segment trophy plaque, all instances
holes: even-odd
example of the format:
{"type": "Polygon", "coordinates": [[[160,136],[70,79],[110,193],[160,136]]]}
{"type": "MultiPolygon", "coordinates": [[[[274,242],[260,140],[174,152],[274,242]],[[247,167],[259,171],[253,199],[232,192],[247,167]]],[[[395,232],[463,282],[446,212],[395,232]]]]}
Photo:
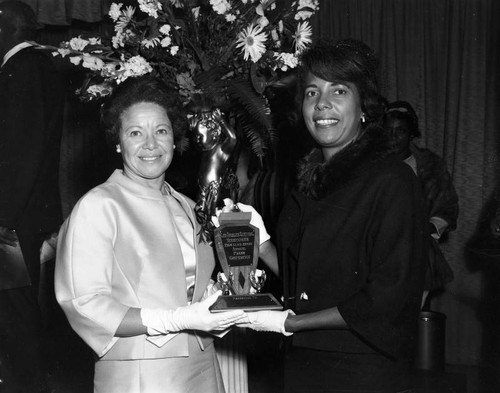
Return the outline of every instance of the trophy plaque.
{"type": "Polygon", "coordinates": [[[223,272],[218,274],[217,281],[224,292],[210,308],[211,312],[217,312],[238,309],[246,311],[271,310],[282,310],[283,307],[271,293],[259,293],[265,282],[265,272],[259,276],[256,271],[259,255],[259,229],[250,224],[251,212],[232,211],[230,212],[222,212],[219,217],[220,226],[214,230],[215,249],[223,272]],[[251,293],[253,287],[256,293],[251,293]]]}

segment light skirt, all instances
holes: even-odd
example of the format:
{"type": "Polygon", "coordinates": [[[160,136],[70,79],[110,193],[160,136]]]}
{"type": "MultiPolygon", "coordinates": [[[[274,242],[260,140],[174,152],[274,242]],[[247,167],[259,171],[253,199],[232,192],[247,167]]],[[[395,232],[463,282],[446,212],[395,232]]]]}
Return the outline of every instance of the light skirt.
{"type": "Polygon", "coordinates": [[[220,339],[216,339],[215,344],[217,355],[219,362],[226,393],[248,393],[248,376],[245,339],[246,329],[238,328],[233,328],[230,332],[220,339]]]}
{"type": "Polygon", "coordinates": [[[95,366],[94,387],[94,393],[225,393],[219,366],[213,344],[202,352],[195,337],[190,334],[189,339],[189,356],[161,359],[110,361],[98,361],[95,366]]]}

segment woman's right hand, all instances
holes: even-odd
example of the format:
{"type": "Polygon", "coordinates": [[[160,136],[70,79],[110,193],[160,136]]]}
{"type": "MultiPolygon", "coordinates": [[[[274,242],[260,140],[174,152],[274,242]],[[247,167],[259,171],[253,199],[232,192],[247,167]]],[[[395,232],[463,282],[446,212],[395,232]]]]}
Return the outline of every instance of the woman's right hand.
{"type": "Polygon", "coordinates": [[[186,330],[215,331],[222,331],[230,327],[236,323],[245,319],[246,315],[242,310],[238,310],[223,312],[213,313],[208,309],[217,299],[223,291],[219,291],[199,302],[177,308],[176,310],[146,309],[141,309],[141,316],[143,324],[148,328],[148,334],[153,335],[164,334],[186,330]]]}

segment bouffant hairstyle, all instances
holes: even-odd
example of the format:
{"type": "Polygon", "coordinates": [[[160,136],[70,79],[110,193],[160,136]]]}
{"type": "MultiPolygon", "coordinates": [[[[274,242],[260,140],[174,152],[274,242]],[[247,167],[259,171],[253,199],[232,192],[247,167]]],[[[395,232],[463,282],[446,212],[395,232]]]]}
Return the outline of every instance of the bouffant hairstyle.
{"type": "Polygon", "coordinates": [[[411,139],[418,138],[422,135],[419,129],[418,118],[414,109],[408,102],[399,100],[390,103],[387,105],[384,117],[384,123],[392,119],[397,119],[404,123],[409,131],[411,139]]]}
{"type": "Polygon", "coordinates": [[[296,102],[298,108],[301,108],[307,75],[310,73],[321,79],[332,82],[351,83],[355,85],[360,95],[361,107],[366,119],[365,126],[376,121],[379,125],[384,112],[384,102],[378,91],[377,71],[378,67],[378,60],[371,48],[361,41],[350,38],[336,41],[328,39],[321,39],[301,55],[299,61],[296,102]]]}
{"type": "Polygon", "coordinates": [[[105,131],[108,143],[113,147],[119,143],[119,136],[121,128],[121,116],[127,109],[136,104],[141,103],[154,103],[164,108],[172,124],[174,135],[174,142],[177,143],[183,138],[188,126],[186,115],[178,94],[174,89],[170,88],[159,79],[149,76],[130,78],[117,86],[109,98],[101,107],[101,123],[105,131]]]}

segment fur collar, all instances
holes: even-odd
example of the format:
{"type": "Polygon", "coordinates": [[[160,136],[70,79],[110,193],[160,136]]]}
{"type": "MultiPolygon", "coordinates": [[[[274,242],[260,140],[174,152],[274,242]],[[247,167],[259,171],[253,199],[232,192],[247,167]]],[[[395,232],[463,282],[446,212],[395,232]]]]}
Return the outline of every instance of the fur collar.
{"type": "Polygon", "coordinates": [[[313,199],[320,199],[333,190],[338,188],[354,177],[359,170],[386,157],[391,154],[389,141],[383,130],[378,128],[365,131],[363,135],[333,156],[329,161],[324,162],[321,150],[316,147],[299,163],[298,172],[298,190],[307,196],[313,199]]]}

